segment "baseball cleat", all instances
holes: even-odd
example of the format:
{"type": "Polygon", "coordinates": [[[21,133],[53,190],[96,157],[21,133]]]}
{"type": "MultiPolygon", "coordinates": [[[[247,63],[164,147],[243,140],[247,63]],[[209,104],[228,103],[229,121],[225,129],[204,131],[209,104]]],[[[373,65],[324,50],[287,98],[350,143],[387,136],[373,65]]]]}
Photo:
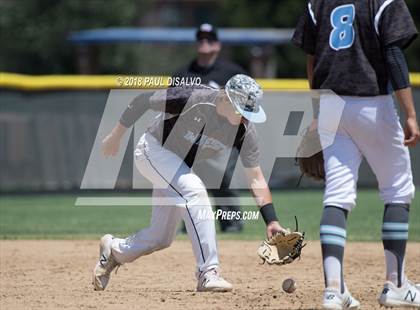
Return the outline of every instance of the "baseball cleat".
{"type": "Polygon", "coordinates": [[[344,294],[339,293],[337,290],[333,289],[326,288],[324,291],[322,309],[332,310],[353,309],[359,309],[360,305],[360,302],[352,296],[346,287],[344,294]]]}
{"type": "Polygon", "coordinates": [[[393,283],[389,281],[385,283],[382,291],[378,299],[379,304],[386,307],[412,307],[420,309],[420,284],[414,284],[408,280],[399,288],[393,283]]]}
{"type": "Polygon", "coordinates": [[[204,292],[208,291],[213,292],[227,292],[231,291],[233,287],[232,284],[223,279],[219,274],[217,269],[215,268],[203,273],[199,276],[197,287],[197,291],[200,292],[204,292]]]}
{"type": "Polygon", "coordinates": [[[93,271],[93,282],[94,290],[101,291],[105,289],[109,281],[110,277],[110,273],[117,267],[121,265],[117,262],[113,256],[111,251],[111,247],[112,241],[114,237],[110,234],[106,234],[101,238],[100,243],[100,251],[99,260],[96,265],[93,271]]]}

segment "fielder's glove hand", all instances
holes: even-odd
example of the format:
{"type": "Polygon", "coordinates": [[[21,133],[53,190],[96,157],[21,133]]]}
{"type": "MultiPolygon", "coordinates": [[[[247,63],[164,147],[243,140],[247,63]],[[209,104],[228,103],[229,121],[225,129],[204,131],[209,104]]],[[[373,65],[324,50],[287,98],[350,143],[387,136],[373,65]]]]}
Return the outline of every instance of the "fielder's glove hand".
{"type": "Polygon", "coordinates": [[[308,176],[316,180],[325,180],[324,161],[319,135],[316,129],[315,130],[307,131],[303,138],[301,143],[298,148],[296,158],[296,162],[299,166],[302,174],[301,179],[303,175],[308,176]]]}
{"type": "Polygon", "coordinates": [[[300,258],[302,249],[306,244],[303,244],[304,238],[305,233],[298,232],[296,228],[296,231],[292,232],[289,229],[283,232],[279,232],[270,238],[265,240],[258,248],[257,253],[263,261],[263,265],[266,262],[271,265],[273,264],[278,265],[282,265],[292,263],[296,258],[300,258]]]}

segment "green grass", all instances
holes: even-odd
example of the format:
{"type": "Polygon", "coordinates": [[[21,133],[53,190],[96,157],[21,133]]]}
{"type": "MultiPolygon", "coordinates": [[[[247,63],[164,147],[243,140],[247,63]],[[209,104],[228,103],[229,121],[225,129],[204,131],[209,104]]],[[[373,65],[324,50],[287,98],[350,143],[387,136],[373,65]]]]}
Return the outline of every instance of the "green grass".
{"type": "MultiPolygon", "coordinates": [[[[0,203],[0,239],[84,239],[97,238],[105,233],[112,233],[119,236],[125,236],[147,226],[150,219],[151,207],[137,206],[75,207],[76,195],[25,195],[23,196],[2,196],[0,203]]],[[[273,193],[274,201],[279,219],[284,226],[294,228],[294,216],[298,216],[300,229],[305,230],[308,239],[318,239],[318,231],[322,208],[322,191],[314,191],[300,190],[298,191],[278,191],[273,193]]],[[[358,197],[358,207],[350,214],[348,224],[348,239],[354,241],[379,241],[383,207],[375,190],[360,190],[358,197]]],[[[264,225],[262,219],[247,221],[243,233],[239,234],[218,234],[218,239],[234,239],[253,240],[264,239],[264,225]]],[[[413,202],[410,213],[410,241],[420,241],[420,199],[416,198],[413,202]]],[[[254,206],[242,208],[248,210],[255,210],[254,206]]],[[[180,239],[187,237],[180,235],[180,239]]]]}

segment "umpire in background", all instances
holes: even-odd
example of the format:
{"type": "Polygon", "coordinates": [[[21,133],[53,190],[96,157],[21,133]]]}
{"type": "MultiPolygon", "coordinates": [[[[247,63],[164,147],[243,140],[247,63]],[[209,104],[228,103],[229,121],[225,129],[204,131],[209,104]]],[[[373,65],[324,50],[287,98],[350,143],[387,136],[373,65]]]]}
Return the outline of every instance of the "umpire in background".
{"type": "MultiPolygon", "coordinates": [[[[197,77],[201,78],[201,83],[217,89],[224,87],[227,81],[233,76],[237,74],[248,74],[240,66],[222,59],[219,56],[222,46],[217,34],[217,30],[211,24],[205,23],[198,28],[196,34],[196,45],[197,57],[189,64],[179,69],[174,75],[174,77],[197,77]]],[[[220,189],[208,189],[212,196],[217,197],[223,197],[223,201],[229,202],[225,205],[220,205],[216,203],[216,210],[231,211],[240,211],[239,198],[237,193],[229,189],[229,185],[238,156],[238,151],[235,147],[231,153],[220,189]]],[[[195,171],[203,180],[206,184],[207,171],[211,168],[213,170],[219,170],[220,166],[221,158],[206,161],[195,167],[195,171]]],[[[222,232],[242,232],[243,224],[242,220],[229,220],[219,218],[220,227],[222,232]]]]}

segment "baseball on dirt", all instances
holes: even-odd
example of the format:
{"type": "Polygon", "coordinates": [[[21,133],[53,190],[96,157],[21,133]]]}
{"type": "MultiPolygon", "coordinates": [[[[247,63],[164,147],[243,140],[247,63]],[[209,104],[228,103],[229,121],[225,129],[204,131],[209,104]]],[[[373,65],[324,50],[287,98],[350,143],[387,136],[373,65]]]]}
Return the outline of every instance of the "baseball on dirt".
{"type": "Polygon", "coordinates": [[[296,289],[296,281],[292,278],[288,278],[284,280],[282,284],[282,289],[287,293],[293,293],[296,289]]]}

